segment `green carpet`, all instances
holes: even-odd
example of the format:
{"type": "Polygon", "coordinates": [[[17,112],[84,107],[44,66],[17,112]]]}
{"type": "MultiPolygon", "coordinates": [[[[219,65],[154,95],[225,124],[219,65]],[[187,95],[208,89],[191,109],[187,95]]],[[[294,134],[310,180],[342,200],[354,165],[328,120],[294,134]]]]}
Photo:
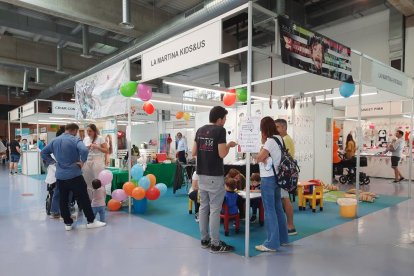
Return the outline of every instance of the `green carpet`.
{"type": "MultiPolygon", "coordinates": [[[[194,215],[188,215],[188,198],[184,196],[176,196],[172,194],[172,190],[169,189],[167,195],[153,202],[149,201],[147,213],[139,216],[145,219],[190,236],[199,239],[199,230],[198,225],[194,220],[194,215]]],[[[350,219],[344,219],[339,216],[339,207],[336,203],[326,202],[323,212],[312,213],[310,209],[299,212],[295,205],[295,212],[294,217],[296,229],[298,230],[298,235],[289,237],[291,243],[295,241],[350,221],[350,219]]],[[[407,199],[407,198],[391,196],[382,196],[373,203],[361,203],[359,209],[359,216],[364,216],[368,214],[397,204],[407,199]]],[[[244,255],[244,223],[241,223],[241,230],[239,234],[235,234],[234,227],[230,226],[230,236],[225,237],[223,225],[221,225],[220,231],[221,237],[224,241],[236,247],[235,254],[244,255]]],[[[259,255],[259,252],[255,251],[254,246],[262,243],[266,236],[264,227],[260,227],[257,223],[251,225],[250,231],[251,235],[250,240],[250,248],[251,256],[259,255]]]]}
{"type": "Polygon", "coordinates": [[[40,174],[36,175],[29,175],[29,177],[30,177],[37,180],[45,180],[46,178],[46,174],[40,174]]]}

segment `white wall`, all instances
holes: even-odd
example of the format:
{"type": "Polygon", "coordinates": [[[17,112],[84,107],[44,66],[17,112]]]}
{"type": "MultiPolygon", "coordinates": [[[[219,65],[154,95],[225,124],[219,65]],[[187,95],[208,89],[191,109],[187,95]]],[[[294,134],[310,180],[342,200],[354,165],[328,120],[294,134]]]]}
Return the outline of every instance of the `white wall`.
{"type": "Polygon", "coordinates": [[[135,145],[139,147],[141,143],[147,143],[152,139],[156,139],[159,144],[159,139],[157,123],[154,123],[150,124],[138,125],[132,126],[131,137],[132,140],[131,145],[135,144],[135,145]]]}

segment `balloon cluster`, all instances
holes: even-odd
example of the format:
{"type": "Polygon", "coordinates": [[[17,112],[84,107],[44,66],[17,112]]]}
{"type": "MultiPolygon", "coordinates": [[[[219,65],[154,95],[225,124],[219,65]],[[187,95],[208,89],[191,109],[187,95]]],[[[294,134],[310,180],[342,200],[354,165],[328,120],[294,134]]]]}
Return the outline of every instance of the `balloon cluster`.
{"type": "Polygon", "coordinates": [[[125,97],[131,97],[135,94],[136,94],[138,98],[145,102],[143,106],[143,110],[148,114],[152,114],[155,110],[155,109],[154,105],[150,102],[149,101],[152,97],[152,90],[151,86],[142,83],[138,84],[134,81],[129,81],[121,85],[120,90],[121,95],[125,97]]]}
{"type": "Polygon", "coordinates": [[[336,125],[336,123],[334,120],[333,129],[333,163],[336,164],[342,161],[338,154],[338,150],[339,148],[338,144],[340,133],[340,127],[339,129],[336,125]]]}
{"type": "Polygon", "coordinates": [[[120,209],[122,201],[126,200],[128,196],[132,197],[137,200],[142,200],[145,198],[149,200],[157,200],[161,196],[165,195],[167,191],[167,187],[165,183],[160,183],[156,184],[156,178],[153,174],[149,174],[143,177],[144,172],[143,167],[139,164],[135,164],[131,169],[131,176],[134,180],[124,183],[124,184],[122,189],[117,189],[112,192],[112,199],[108,203],[108,209],[112,211],[116,211],[120,209]],[[112,209],[112,206],[117,207],[112,209]]]}
{"type": "Polygon", "coordinates": [[[223,98],[223,101],[224,105],[229,106],[233,105],[236,101],[236,99],[240,101],[241,102],[246,102],[247,100],[247,90],[244,88],[239,88],[237,89],[231,89],[227,92],[225,94],[223,98]]]}
{"type": "Polygon", "coordinates": [[[191,117],[191,115],[189,113],[181,111],[180,111],[176,113],[176,119],[184,119],[185,121],[189,121],[191,117]]]}

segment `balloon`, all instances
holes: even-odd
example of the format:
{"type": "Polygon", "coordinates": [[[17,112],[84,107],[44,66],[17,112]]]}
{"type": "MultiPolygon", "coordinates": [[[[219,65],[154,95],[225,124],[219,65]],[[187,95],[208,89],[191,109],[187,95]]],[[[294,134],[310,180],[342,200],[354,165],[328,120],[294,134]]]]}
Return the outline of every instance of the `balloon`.
{"type": "Polygon", "coordinates": [[[124,190],[122,189],[117,189],[112,192],[112,198],[116,200],[121,202],[127,199],[128,197],[128,196],[124,190]]]}
{"type": "Polygon", "coordinates": [[[145,189],[144,189],[141,187],[135,187],[132,192],[132,197],[137,200],[140,200],[144,198],[146,193],[145,189]]]}
{"type": "Polygon", "coordinates": [[[340,87],[339,89],[340,95],[346,98],[350,97],[354,93],[355,89],[355,85],[356,84],[352,83],[343,82],[340,87]]]}
{"type": "Polygon", "coordinates": [[[161,197],[165,195],[167,192],[167,185],[163,183],[159,183],[154,186],[160,191],[160,195],[161,197]]]}
{"type": "Polygon", "coordinates": [[[150,115],[151,114],[155,111],[155,108],[152,103],[148,101],[149,102],[145,102],[143,106],[143,110],[148,114],[150,115]]]}
{"type": "Polygon", "coordinates": [[[134,81],[130,81],[121,85],[120,92],[124,97],[129,97],[133,96],[136,92],[137,87],[137,83],[134,81]]]}
{"type": "Polygon", "coordinates": [[[247,90],[244,88],[239,88],[235,90],[237,91],[236,92],[238,100],[242,102],[246,102],[247,100],[247,90]]]}
{"type": "Polygon", "coordinates": [[[155,200],[159,198],[160,196],[160,191],[155,187],[151,187],[151,188],[147,190],[146,194],[146,198],[149,200],[155,200]]]}
{"type": "Polygon", "coordinates": [[[118,211],[121,207],[121,202],[118,201],[114,199],[110,199],[112,200],[109,200],[107,205],[108,209],[108,210],[113,211],[118,211]]]}
{"type": "Polygon", "coordinates": [[[183,118],[185,121],[189,121],[191,116],[189,113],[184,113],[183,118]]]}
{"type": "Polygon", "coordinates": [[[150,181],[150,187],[151,187],[155,186],[156,182],[156,178],[153,174],[149,174],[147,175],[146,175],[150,181]]]}
{"type": "Polygon", "coordinates": [[[149,101],[152,97],[152,88],[149,86],[145,84],[139,84],[138,87],[138,91],[137,96],[143,101],[149,101]]]}
{"type": "Polygon", "coordinates": [[[140,187],[144,188],[144,190],[148,190],[150,187],[150,181],[148,177],[147,176],[143,176],[139,181],[138,183],[140,187]]]}
{"type": "Polygon", "coordinates": [[[98,176],[99,179],[104,186],[111,183],[113,179],[113,175],[111,171],[107,170],[104,170],[100,172],[98,176]]]}
{"type": "Polygon", "coordinates": [[[132,178],[133,178],[137,181],[139,181],[143,175],[144,174],[144,170],[142,166],[139,164],[135,164],[131,169],[131,174],[132,178]]]}
{"type": "Polygon", "coordinates": [[[183,118],[184,112],[180,111],[176,113],[176,119],[180,119],[183,118]]]}
{"type": "Polygon", "coordinates": [[[229,92],[225,93],[225,94],[223,98],[223,101],[224,105],[229,106],[233,105],[235,103],[237,95],[234,93],[229,92]]]}
{"type": "Polygon", "coordinates": [[[123,186],[123,190],[125,191],[126,195],[131,196],[132,194],[133,189],[137,186],[133,185],[135,184],[131,182],[126,182],[123,186]]]}

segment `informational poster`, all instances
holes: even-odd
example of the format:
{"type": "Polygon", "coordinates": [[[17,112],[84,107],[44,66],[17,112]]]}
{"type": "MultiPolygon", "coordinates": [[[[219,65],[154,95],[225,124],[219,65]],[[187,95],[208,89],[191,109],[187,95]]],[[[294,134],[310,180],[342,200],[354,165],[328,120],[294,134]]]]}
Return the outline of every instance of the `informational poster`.
{"type": "Polygon", "coordinates": [[[306,29],[283,17],[279,17],[280,38],[282,59],[283,63],[314,74],[341,81],[346,82],[353,83],[351,61],[351,49],[320,34],[306,29]]]}
{"type": "Polygon", "coordinates": [[[260,117],[249,117],[251,118],[246,118],[241,121],[240,125],[238,141],[238,144],[241,152],[246,153],[259,153],[261,144],[260,121],[260,117]]]}
{"type": "Polygon", "coordinates": [[[128,69],[129,61],[125,60],[87,77],[77,82],[75,86],[76,103],[76,119],[96,119],[128,113],[127,103],[128,99],[119,94],[120,86],[130,78],[128,69]]]}
{"type": "Polygon", "coordinates": [[[373,62],[372,65],[372,85],[382,90],[386,91],[406,97],[409,96],[409,92],[407,89],[407,78],[404,73],[392,68],[373,62]]]}

